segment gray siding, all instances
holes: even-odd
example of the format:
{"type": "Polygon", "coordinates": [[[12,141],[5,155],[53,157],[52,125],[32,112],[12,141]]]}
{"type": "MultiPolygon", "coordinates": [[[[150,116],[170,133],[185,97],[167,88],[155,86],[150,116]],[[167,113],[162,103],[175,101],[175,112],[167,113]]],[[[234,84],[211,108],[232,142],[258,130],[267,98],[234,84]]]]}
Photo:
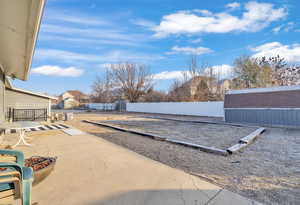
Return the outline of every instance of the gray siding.
{"type": "Polygon", "coordinates": [[[228,108],[226,109],[225,110],[225,120],[226,122],[235,123],[247,123],[263,125],[276,126],[287,126],[300,127],[300,109],[245,109],[232,109],[228,108]]]}
{"type": "Polygon", "coordinates": [[[48,108],[49,103],[49,99],[36,96],[19,92],[13,90],[7,89],[6,90],[6,107],[9,108],[9,107],[16,108],[33,108],[31,109],[38,108],[48,108]]]}
{"type": "Polygon", "coordinates": [[[5,85],[4,76],[1,70],[0,71],[0,123],[4,121],[5,119],[5,95],[4,97],[5,93],[5,85]]]}
{"type": "Polygon", "coordinates": [[[49,107],[50,100],[47,98],[45,98],[20,92],[7,88],[5,92],[6,97],[5,102],[6,105],[4,106],[6,107],[5,111],[8,112],[9,108],[24,109],[47,109],[47,113],[49,114],[50,112],[50,105],[49,107]]]}

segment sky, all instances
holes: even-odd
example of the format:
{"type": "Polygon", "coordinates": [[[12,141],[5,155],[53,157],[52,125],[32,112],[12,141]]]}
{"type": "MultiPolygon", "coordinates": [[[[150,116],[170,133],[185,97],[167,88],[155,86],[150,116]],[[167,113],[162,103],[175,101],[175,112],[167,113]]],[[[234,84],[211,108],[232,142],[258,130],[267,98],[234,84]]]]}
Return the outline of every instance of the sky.
{"type": "Polygon", "coordinates": [[[300,1],[292,0],[238,1],[218,0],[210,1],[188,0],[67,0],[48,0],[46,4],[32,66],[29,80],[25,82],[14,79],[13,84],[17,87],[37,92],[59,95],[65,91],[77,89],[87,93],[91,93],[91,86],[96,77],[103,75],[107,66],[114,63],[129,62],[140,63],[149,66],[154,77],[155,88],[159,90],[167,90],[172,82],[182,76],[182,71],[187,70],[191,55],[197,55],[200,63],[213,67],[216,73],[221,73],[224,78],[230,77],[234,61],[238,56],[247,55],[255,57],[280,55],[292,64],[300,63],[300,1]]]}

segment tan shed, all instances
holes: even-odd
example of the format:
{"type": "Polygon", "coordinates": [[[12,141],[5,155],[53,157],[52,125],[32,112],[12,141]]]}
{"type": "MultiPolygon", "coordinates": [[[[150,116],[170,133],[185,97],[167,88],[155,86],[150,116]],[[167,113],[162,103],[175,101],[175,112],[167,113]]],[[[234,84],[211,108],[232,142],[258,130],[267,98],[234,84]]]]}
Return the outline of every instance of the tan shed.
{"type": "Polygon", "coordinates": [[[33,121],[41,121],[49,119],[51,115],[51,100],[56,98],[54,97],[25,90],[12,87],[6,87],[5,91],[5,95],[6,119],[10,121],[28,120],[33,121]]]}

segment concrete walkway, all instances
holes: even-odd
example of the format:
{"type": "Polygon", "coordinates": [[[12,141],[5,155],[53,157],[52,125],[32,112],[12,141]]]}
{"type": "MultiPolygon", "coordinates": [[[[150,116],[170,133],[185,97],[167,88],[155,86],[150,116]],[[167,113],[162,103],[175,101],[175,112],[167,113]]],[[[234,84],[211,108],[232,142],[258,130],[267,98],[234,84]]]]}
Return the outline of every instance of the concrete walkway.
{"type": "Polygon", "coordinates": [[[53,156],[57,156],[58,159],[55,170],[42,182],[33,188],[33,202],[38,202],[39,205],[151,205],[200,205],[204,204],[215,205],[247,205],[260,204],[253,201],[209,183],[189,174],[149,159],[131,151],[118,146],[92,135],[84,135],[70,136],[60,131],[46,131],[34,136],[33,142],[34,147],[16,147],[25,153],[26,157],[33,155],[53,156]]]}

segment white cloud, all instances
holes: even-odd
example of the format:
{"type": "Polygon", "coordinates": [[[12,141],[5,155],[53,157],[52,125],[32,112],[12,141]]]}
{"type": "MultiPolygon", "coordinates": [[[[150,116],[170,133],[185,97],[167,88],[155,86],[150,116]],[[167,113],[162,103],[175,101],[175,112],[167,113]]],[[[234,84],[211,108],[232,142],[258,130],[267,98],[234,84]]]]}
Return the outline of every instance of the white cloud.
{"type": "Polygon", "coordinates": [[[103,20],[100,20],[96,18],[87,17],[79,16],[75,16],[65,15],[59,14],[61,15],[51,15],[50,19],[55,20],[66,22],[78,24],[91,25],[109,25],[109,23],[103,20]]]}
{"type": "Polygon", "coordinates": [[[231,65],[225,64],[221,64],[223,65],[216,65],[209,68],[206,68],[204,71],[205,74],[210,74],[211,71],[212,73],[216,78],[223,79],[227,79],[232,77],[233,75],[233,67],[231,65]],[[210,70],[211,69],[213,70],[210,70]]]}
{"type": "Polygon", "coordinates": [[[197,9],[192,10],[197,13],[202,14],[204,16],[212,16],[213,14],[213,13],[207,10],[197,9]]]}
{"type": "MultiPolygon", "coordinates": [[[[212,69],[212,74],[217,78],[221,80],[222,79],[228,79],[232,77],[233,75],[233,68],[231,65],[225,64],[221,64],[223,65],[217,65],[207,68],[203,71],[203,75],[207,75],[210,74],[211,70],[209,69],[212,69]]],[[[182,80],[184,77],[183,73],[189,74],[187,70],[178,70],[176,71],[164,71],[153,75],[154,80],[166,80],[177,79],[182,80]]]]}
{"type": "Polygon", "coordinates": [[[55,49],[38,49],[35,53],[35,57],[41,60],[60,60],[64,62],[68,62],[85,61],[93,61],[91,62],[99,61],[99,56],[95,55],[86,54],[82,54],[73,52],[55,49]]]}
{"type": "Polygon", "coordinates": [[[151,21],[143,19],[132,19],[131,22],[132,23],[139,26],[145,27],[150,29],[154,27],[155,27],[155,23],[151,21]]]}
{"type": "Polygon", "coordinates": [[[82,37],[76,37],[66,36],[52,35],[44,34],[39,37],[39,41],[59,41],[63,43],[69,42],[68,43],[72,42],[73,44],[72,43],[73,46],[77,45],[77,46],[82,48],[83,45],[86,46],[90,45],[95,46],[95,45],[99,46],[106,45],[119,45],[136,47],[142,45],[138,42],[130,41],[119,40],[115,39],[92,38],[82,37]]]}
{"type": "Polygon", "coordinates": [[[182,79],[183,77],[183,71],[162,71],[164,72],[157,73],[153,75],[153,79],[156,80],[163,80],[178,79],[182,79]]]}
{"type": "Polygon", "coordinates": [[[53,49],[38,49],[35,53],[35,57],[39,60],[47,60],[60,61],[68,63],[76,64],[77,65],[81,62],[90,63],[113,62],[129,61],[140,62],[138,63],[148,62],[154,60],[158,60],[164,58],[161,56],[152,54],[148,54],[136,53],[120,50],[104,51],[105,54],[99,55],[89,54],[77,53],[63,50],[53,49]]]}
{"type": "Polygon", "coordinates": [[[228,4],[224,7],[231,9],[235,9],[240,7],[241,6],[240,3],[236,2],[233,2],[228,4]]]}
{"type": "Polygon", "coordinates": [[[255,32],[260,30],[268,26],[271,22],[276,21],[283,18],[288,14],[285,8],[274,8],[274,5],[269,3],[260,3],[252,1],[245,4],[244,11],[241,16],[234,16],[227,12],[215,13],[210,14],[209,12],[205,12],[205,14],[193,11],[181,11],[171,14],[164,16],[163,17],[159,25],[152,29],[156,32],[154,37],[165,37],[169,35],[176,34],[186,34],[209,33],[224,33],[237,31],[240,32],[255,32]]]}
{"type": "Polygon", "coordinates": [[[101,69],[103,68],[104,69],[110,69],[112,64],[110,63],[102,63],[104,64],[100,64],[96,67],[102,68],[101,69]]]}
{"type": "Polygon", "coordinates": [[[77,36],[93,38],[110,39],[118,40],[137,41],[141,38],[145,37],[144,35],[132,33],[125,33],[117,29],[109,29],[85,28],[81,28],[66,26],[62,26],[50,24],[43,24],[41,28],[41,32],[42,34],[46,33],[53,34],[61,34],[71,36],[77,36]]]}
{"type": "Polygon", "coordinates": [[[33,73],[50,76],[70,77],[76,77],[80,76],[85,72],[81,69],[76,68],[74,67],[70,67],[64,68],[57,66],[45,65],[39,67],[33,68],[31,72],[33,73]]]}
{"type": "Polygon", "coordinates": [[[279,33],[279,32],[282,28],[282,26],[278,26],[272,29],[273,33],[277,33],[275,34],[279,33]]]}
{"type": "Polygon", "coordinates": [[[286,32],[287,32],[293,29],[295,24],[294,22],[288,22],[285,27],[284,30],[286,32]]]}
{"type": "Polygon", "coordinates": [[[171,49],[172,51],[166,53],[169,54],[177,54],[194,55],[200,55],[208,53],[210,53],[213,51],[209,48],[203,47],[194,47],[196,48],[190,47],[181,47],[175,46],[171,49]]]}
{"type": "Polygon", "coordinates": [[[106,28],[96,28],[92,27],[84,28],[51,24],[43,24],[41,27],[41,31],[39,39],[44,41],[57,40],[65,41],[64,40],[68,41],[72,41],[75,43],[89,42],[93,41],[97,44],[102,44],[100,43],[114,45],[137,46],[140,46],[149,40],[149,37],[144,34],[137,33],[124,31],[117,28],[110,29],[106,28]]]}
{"type": "Polygon", "coordinates": [[[287,24],[283,24],[272,29],[272,30],[275,34],[279,33],[279,31],[289,32],[290,31],[294,28],[295,24],[294,22],[288,22],[287,24]]]}
{"type": "Polygon", "coordinates": [[[60,10],[48,9],[46,11],[45,19],[47,22],[51,21],[56,23],[59,22],[69,23],[74,24],[87,25],[91,26],[106,25],[108,26],[112,24],[112,23],[108,21],[95,16],[91,16],[90,14],[80,13],[75,12],[77,13],[72,12],[71,14],[65,11],[60,10]]]}
{"type": "Polygon", "coordinates": [[[202,42],[202,39],[200,38],[198,38],[196,39],[189,41],[193,43],[198,43],[202,42]]]}
{"type": "Polygon", "coordinates": [[[271,42],[256,47],[251,49],[251,50],[255,52],[256,53],[252,56],[255,57],[264,57],[262,56],[270,57],[279,55],[284,58],[285,58],[286,61],[291,62],[300,62],[300,44],[284,45],[278,42],[271,42]]]}

